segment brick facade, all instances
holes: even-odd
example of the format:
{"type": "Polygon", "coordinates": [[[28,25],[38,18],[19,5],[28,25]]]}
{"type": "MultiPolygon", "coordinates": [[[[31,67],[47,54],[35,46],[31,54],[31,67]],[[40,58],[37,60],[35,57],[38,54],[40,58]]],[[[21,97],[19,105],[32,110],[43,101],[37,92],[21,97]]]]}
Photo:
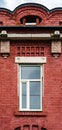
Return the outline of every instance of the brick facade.
{"type": "Polygon", "coordinates": [[[0,9],[0,130],[58,130],[62,130],[62,81],[62,54],[61,49],[62,51],[62,44],[61,46],[62,40],[62,8],[60,8],[54,9],[50,11],[45,7],[41,5],[37,4],[25,4],[18,7],[12,12],[6,9],[0,9]],[[31,56],[35,58],[37,56],[42,57],[46,57],[47,62],[44,65],[44,85],[43,89],[42,106],[42,111],[26,112],[19,112],[18,109],[19,98],[18,97],[18,72],[17,65],[15,62],[15,57],[18,57],[16,56],[23,57],[31,57],[31,56]],[[20,20],[27,17],[25,16],[29,16],[31,15],[36,16],[40,18],[41,19],[38,25],[32,26],[28,26],[24,25],[23,21],[21,24],[20,20]],[[11,34],[40,34],[45,34],[51,34],[46,38],[40,38],[36,39],[32,38],[32,40],[29,36],[29,39],[25,37],[24,39],[18,38],[20,37],[13,38],[13,36],[11,35],[11,38],[9,35],[11,34]],[[7,32],[7,36],[3,33],[2,35],[1,33],[3,29],[7,32]],[[60,31],[60,36],[58,33],[54,34],[55,31],[60,31]],[[56,42],[57,44],[56,48],[55,46],[56,42]],[[51,48],[53,45],[53,51],[51,48]]]}

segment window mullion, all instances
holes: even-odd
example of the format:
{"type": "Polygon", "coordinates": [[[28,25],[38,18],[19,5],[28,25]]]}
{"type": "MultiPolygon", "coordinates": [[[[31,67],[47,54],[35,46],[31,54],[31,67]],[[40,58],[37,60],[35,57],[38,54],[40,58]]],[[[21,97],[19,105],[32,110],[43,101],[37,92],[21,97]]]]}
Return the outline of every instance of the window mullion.
{"type": "Polygon", "coordinates": [[[41,69],[40,76],[41,80],[40,85],[40,99],[41,111],[42,109],[42,95],[43,91],[42,93],[43,89],[43,71],[42,66],[41,64],[41,69]]]}
{"type": "Polygon", "coordinates": [[[29,93],[30,93],[29,90],[30,92],[29,87],[29,79],[27,82],[27,110],[29,110],[29,99],[30,101],[29,96],[30,98],[29,93]]]}
{"type": "Polygon", "coordinates": [[[20,90],[19,94],[20,92],[19,99],[19,110],[21,110],[22,106],[22,82],[20,82],[19,92],[20,90]]]}

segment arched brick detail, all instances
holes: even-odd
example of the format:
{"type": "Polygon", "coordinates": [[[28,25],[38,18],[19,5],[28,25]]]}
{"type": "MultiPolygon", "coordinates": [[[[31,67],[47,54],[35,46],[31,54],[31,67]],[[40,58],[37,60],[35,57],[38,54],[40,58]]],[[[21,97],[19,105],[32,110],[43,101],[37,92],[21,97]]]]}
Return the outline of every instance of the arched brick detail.
{"type": "Polygon", "coordinates": [[[62,23],[62,11],[57,9],[58,10],[51,10],[51,12],[49,14],[47,23],[51,25],[59,26],[60,24],[61,21],[62,23]]]}
{"type": "Polygon", "coordinates": [[[12,11],[5,9],[1,8],[3,9],[0,8],[0,22],[2,23],[3,22],[2,26],[3,24],[4,26],[11,25],[15,25],[16,23],[16,22],[12,13],[12,11]]]}
{"type": "Polygon", "coordinates": [[[37,16],[42,19],[42,20],[39,25],[41,26],[45,26],[43,25],[48,26],[53,26],[51,25],[55,26],[62,25],[62,8],[57,8],[50,10],[46,8],[46,7],[39,4],[31,3],[27,3],[29,4],[23,4],[17,7],[17,9],[16,7],[14,11],[10,11],[10,10],[4,8],[0,8],[0,25],[2,26],[5,25],[3,26],[8,26],[12,25],[10,26],[14,25],[13,26],[17,25],[21,25],[22,26],[20,23],[20,19],[26,16],[31,15],[37,16]]]}
{"type": "Polygon", "coordinates": [[[34,3],[31,7],[31,5],[21,8],[20,8],[15,11],[16,19],[17,23],[21,24],[20,23],[20,19],[28,15],[33,15],[38,16],[42,19],[42,23],[41,21],[40,25],[45,24],[46,19],[47,21],[48,15],[48,11],[46,11],[46,9],[41,8],[37,6],[34,6],[34,3]]]}

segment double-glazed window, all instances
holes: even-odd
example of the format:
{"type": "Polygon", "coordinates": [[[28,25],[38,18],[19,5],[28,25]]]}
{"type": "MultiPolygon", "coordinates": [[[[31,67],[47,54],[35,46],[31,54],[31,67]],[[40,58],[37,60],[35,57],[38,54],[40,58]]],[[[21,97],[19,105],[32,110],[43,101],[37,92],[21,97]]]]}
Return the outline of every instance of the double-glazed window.
{"type": "Polygon", "coordinates": [[[20,79],[20,83],[19,87],[20,85],[19,90],[19,110],[21,111],[25,110],[23,111],[38,111],[42,110],[42,65],[40,65],[34,64],[36,65],[28,64],[24,64],[26,65],[21,64],[20,66],[19,64],[19,69],[20,77],[19,75],[20,79]]]}

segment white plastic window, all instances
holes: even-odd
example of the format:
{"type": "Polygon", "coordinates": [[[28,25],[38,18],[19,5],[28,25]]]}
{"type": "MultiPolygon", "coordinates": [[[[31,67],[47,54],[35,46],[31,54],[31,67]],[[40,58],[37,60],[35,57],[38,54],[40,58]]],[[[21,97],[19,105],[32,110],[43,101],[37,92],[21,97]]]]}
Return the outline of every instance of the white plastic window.
{"type": "Polygon", "coordinates": [[[42,109],[42,65],[32,65],[28,64],[30,65],[19,65],[20,80],[19,95],[19,110],[22,111],[41,111],[42,109]]]}

